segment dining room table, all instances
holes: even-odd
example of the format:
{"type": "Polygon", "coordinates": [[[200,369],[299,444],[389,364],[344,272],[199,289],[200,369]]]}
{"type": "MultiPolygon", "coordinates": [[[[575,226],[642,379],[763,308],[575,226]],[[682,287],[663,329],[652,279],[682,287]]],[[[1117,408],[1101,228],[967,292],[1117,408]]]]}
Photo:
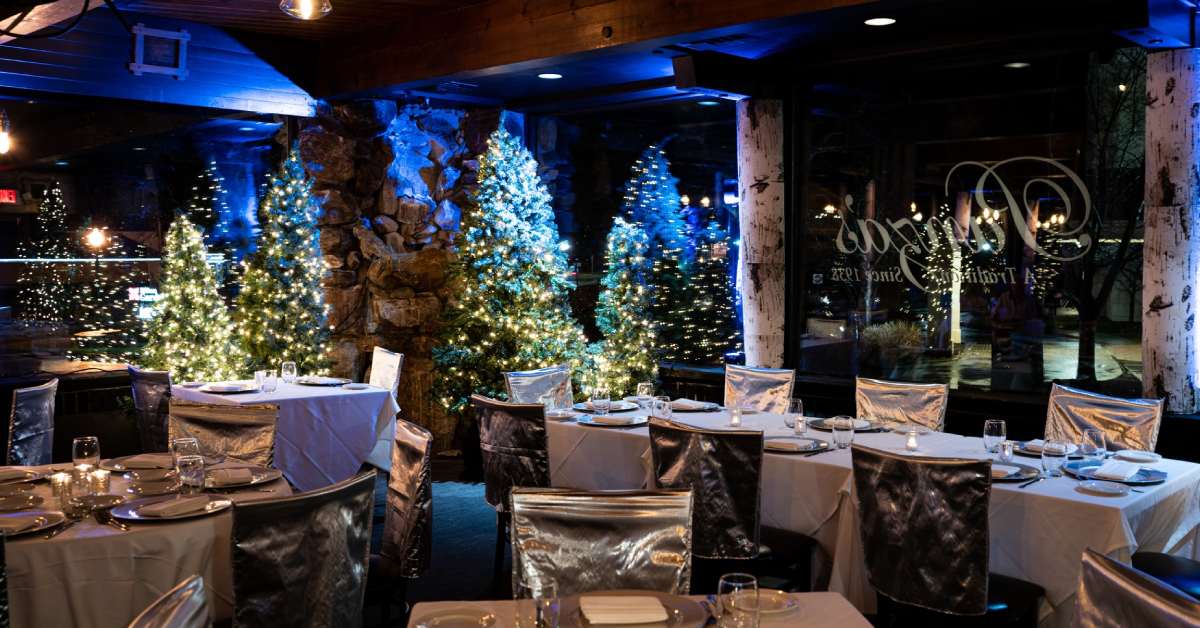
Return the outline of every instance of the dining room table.
{"type": "Polygon", "coordinates": [[[200,403],[240,405],[253,404],[276,404],[279,408],[273,465],[282,470],[293,486],[302,491],[315,490],[355,476],[364,463],[370,463],[386,471],[390,463],[390,443],[394,433],[394,419],[400,408],[391,390],[363,384],[350,388],[344,385],[305,385],[279,381],[275,390],[232,393],[209,392],[202,386],[176,384],[171,387],[174,399],[200,403]]]}
{"type": "MultiPolygon", "coordinates": [[[[1135,551],[1151,551],[1200,558],[1195,536],[1200,528],[1200,465],[1178,460],[1164,459],[1142,467],[1164,471],[1166,481],[1136,488],[1121,496],[1107,496],[1084,491],[1079,480],[1067,474],[1027,484],[992,482],[989,512],[989,571],[1035,583],[1047,591],[1039,612],[1039,626],[1071,626],[1082,555],[1087,547],[1127,563],[1135,551]]],[[[808,417],[808,436],[828,442],[831,448],[815,454],[764,451],[760,497],[760,524],[808,535],[820,546],[814,561],[814,587],[839,593],[865,614],[875,612],[876,597],[867,577],[853,485],[850,449],[834,447],[831,433],[814,428],[815,417],[808,417]]],[[[649,433],[645,424],[629,426],[596,425],[584,413],[559,420],[547,420],[548,449],[552,486],[590,490],[653,488],[649,433]]],[[[887,430],[854,434],[854,443],[887,451],[934,457],[992,459],[997,455],[985,450],[982,438],[939,432],[919,434],[915,453],[907,450],[907,435],[887,430]]],[[[701,428],[762,430],[766,442],[796,439],[783,414],[743,412],[738,427],[731,426],[731,413],[720,408],[701,412],[673,412],[673,420],[701,428]]],[[[1041,460],[1016,455],[1016,462],[1038,467],[1041,460]]],[[[646,411],[637,409],[612,416],[645,417],[646,411]]]]}
{"type": "MultiPolygon", "coordinates": [[[[232,507],[182,519],[102,522],[93,515],[83,517],[47,539],[58,527],[4,539],[10,614],[12,626],[71,626],[75,628],[123,628],[157,598],[191,575],[202,575],[215,620],[232,618],[233,602],[232,567],[232,507]]],[[[219,495],[235,504],[245,501],[290,496],[293,489],[281,478],[239,488],[205,490],[205,494],[219,495]]],[[[43,501],[35,510],[54,514],[64,511],[45,476],[27,487],[43,501]]],[[[136,501],[141,496],[130,493],[131,482],[122,473],[110,472],[108,489],[102,493],[136,501]]],[[[70,463],[26,468],[41,476],[71,470],[70,463]]],[[[245,467],[246,463],[229,458],[208,466],[207,471],[245,467]]]]}

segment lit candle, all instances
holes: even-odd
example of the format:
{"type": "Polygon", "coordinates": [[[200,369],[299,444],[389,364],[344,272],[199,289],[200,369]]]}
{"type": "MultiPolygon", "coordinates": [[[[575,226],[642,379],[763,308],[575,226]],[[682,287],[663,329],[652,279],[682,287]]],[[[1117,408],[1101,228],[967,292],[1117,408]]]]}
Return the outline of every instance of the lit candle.
{"type": "Polygon", "coordinates": [[[61,507],[65,507],[66,502],[70,499],[70,488],[72,480],[72,475],[65,472],[59,472],[51,475],[50,479],[53,495],[59,502],[61,507]]]}
{"type": "Polygon", "coordinates": [[[906,443],[905,446],[907,451],[917,451],[919,447],[918,440],[918,433],[916,430],[912,430],[907,433],[906,443]]]}
{"type": "Polygon", "coordinates": [[[729,425],[733,427],[737,427],[741,426],[742,412],[741,408],[736,407],[730,410],[730,420],[729,425]]]}
{"type": "Polygon", "coordinates": [[[109,493],[111,479],[109,470],[96,470],[91,472],[89,476],[91,487],[93,494],[101,495],[109,493]]]}

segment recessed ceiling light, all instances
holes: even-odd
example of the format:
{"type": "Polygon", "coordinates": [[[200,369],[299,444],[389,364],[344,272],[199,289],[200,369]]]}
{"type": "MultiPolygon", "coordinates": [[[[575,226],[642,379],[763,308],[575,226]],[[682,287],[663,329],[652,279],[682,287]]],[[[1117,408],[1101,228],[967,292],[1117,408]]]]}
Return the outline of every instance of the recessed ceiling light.
{"type": "Polygon", "coordinates": [[[537,76],[538,78],[548,80],[557,80],[563,78],[563,75],[559,73],[547,72],[545,73],[539,73],[537,76]]]}
{"type": "Polygon", "coordinates": [[[140,146],[136,146],[131,149],[134,151],[144,151],[147,149],[144,147],[140,146]]]}
{"type": "Polygon", "coordinates": [[[298,19],[308,21],[321,19],[332,11],[332,6],[330,0],[281,0],[279,7],[282,11],[291,16],[298,19]]]}
{"type": "Polygon", "coordinates": [[[254,129],[253,127],[249,126],[242,126],[237,129],[240,131],[246,132],[249,131],[253,131],[254,129]]]}
{"type": "Polygon", "coordinates": [[[1003,67],[1011,69],[1022,69],[1030,67],[1031,64],[1027,62],[1010,62],[1003,65],[1003,67]]]}
{"type": "Polygon", "coordinates": [[[716,100],[699,100],[696,104],[700,106],[710,107],[713,106],[717,106],[721,103],[716,100]]]}
{"type": "Polygon", "coordinates": [[[896,19],[888,17],[874,17],[876,18],[871,18],[864,21],[864,25],[880,27],[892,25],[896,23],[896,19]]]}
{"type": "Polygon", "coordinates": [[[55,165],[60,166],[65,166],[69,165],[69,162],[64,160],[59,160],[54,162],[55,165]]]}

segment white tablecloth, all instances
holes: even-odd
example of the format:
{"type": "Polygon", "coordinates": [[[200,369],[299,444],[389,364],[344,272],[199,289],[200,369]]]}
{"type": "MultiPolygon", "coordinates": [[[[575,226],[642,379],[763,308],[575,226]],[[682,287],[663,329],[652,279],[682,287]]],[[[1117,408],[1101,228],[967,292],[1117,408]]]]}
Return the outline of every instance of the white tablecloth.
{"type": "Polygon", "coordinates": [[[361,390],[352,390],[339,387],[305,386],[280,382],[276,391],[269,393],[218,395],[176,385],[171,390],[175,398],[189,401],[216,404],[244,404],[267,403],[279,404],[280,409],[277,427],[274,466],[282,470],[293,485],[303,491],[314,490],[352,477],[369,458],[378,441],[390,442],[394,429],[394,420],[399,407],[390,391],[377,387],[361,390]]]}
{"type": "MultiPolygon", "coordinates": [[[[1125,561],[1135,550],[1157,551],[1200,557],[1194,540],[1200,523],[1200,465],[1180,461],[1166,460],[1149,466],[1169,472],[1168,482],[1119,498],[1093,496],[1076,491],[1077,482],[1070,478],[1047,479],[1020,490],[1013,484],[994,483],[990,508],[990,571],[1037,583],[1048,591],[1041,613],[1043,626],[1070,625],[1082,551],[1088,547],[1125,561]]],[[[829,590],[844,594],[857,608],[874,613],[875,597],[866,577],[855,506],[851,496],[852,475],[849,449],[809,457],[768,453],[764,456],[761,501],[761,524],[803,533],[817,540],[828,562],[823,567],[829,590]]],[[[584,426],[571,422],[551,422],[548,431],[552,485],[585,489],[634,489],[651,485],[648,430],[644,427],[616,429],[584,426]]],[[[936,433],[921,437],[922,455],[985,458],[981,438],[936,433]]],[[[763,429],[766,436],[790,435],[781,415],[745,414],[742,429],[763,429]]],[[[901,434],[857,434],[857,442],[880,449],[902,452],[905,440],[901,434]]],[[[729,421],[727,412],[674,414],[677,421],[704,427],[724,426],[729,421]]],[[[810,436],[833,442],[830,434],[810,429],[810,436]]],[[[1040,461],[1030,457],[1024,462],[1037,466],[1040,461]]]]}
{"type": "MultiPolygon", "coordinates": [[[[839,594],[826,592],[790,594],[800,603],[798,609],[790,613],[775,615],[763,615],[759,625],[764,628],[791,626],[802,626],[806,628],[870,628],[871,624],[839,594]]],[[[422,619],[442,611],[466,607],[479,609],[496,615],[495,627],[510,627],[515,625],[515,602],[511,600],[497,601],[455,602],[427,602],[415,604],[410,615],[410,628],[415,628],[422,619]]],[[[560,625],[575,625],[571,622],[560,617],[560,625]]],[[[702,600],[704,596],[690,596],[695,600],[702,600]]]]}
{"type": "MultiPolygon", "coordinates": [[[[190,575],[203,575],[217,620],[232,617],[231,512],[227,510],[219,514],[174,522],[131,525],[129,532],[101,525],[89,517],[49,540],[40,534],[14,538],[5,542],[11,626],[29,627],[122,628],[153,601],[190,575]]],[[[291,488],[282,480],[228,495],[236,502],[291,495],[291,488]]],[[[45,498],[43,509],[58,509],[48,483],[38,483],[34,493],[45,498]]],[[[121,475],[112,474],[111,494],[124,494],[128,484],[121,475]]]]}

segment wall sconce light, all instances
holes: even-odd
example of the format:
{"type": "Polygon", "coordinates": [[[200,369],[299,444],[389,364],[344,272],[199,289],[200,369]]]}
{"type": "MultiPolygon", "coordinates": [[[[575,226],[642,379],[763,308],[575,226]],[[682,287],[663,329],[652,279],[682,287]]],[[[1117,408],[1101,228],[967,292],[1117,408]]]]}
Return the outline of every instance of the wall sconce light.
{"type": "Polygon", "coordinates": [[[283,12],[295,18],[308,21],[322,18],[332,11],[332,6],[330,0],[281,0],[279,7],[283,12]]]}

